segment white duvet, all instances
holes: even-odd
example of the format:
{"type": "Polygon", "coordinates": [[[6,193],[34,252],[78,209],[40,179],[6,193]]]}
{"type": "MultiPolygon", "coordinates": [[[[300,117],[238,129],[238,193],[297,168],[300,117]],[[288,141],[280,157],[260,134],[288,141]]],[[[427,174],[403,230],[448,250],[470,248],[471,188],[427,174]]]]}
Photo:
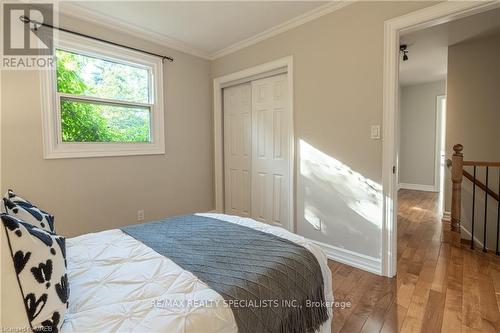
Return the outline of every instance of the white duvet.
{"type": "MultiPolygon", "coordinates": [[[[118,229],[116,229],[67,239],[67,255],[70,286],[69,306],[61,332],[115,332],[214,333],[237,332],[237,328],[231,309],[219,304],[223,304],[223,298],[195,276],[168,259],[118,229]]],[[[333,301],[332,291],[331,273],[327,265],[327,260],[320,248],[308,240],[283,229],[258,222],[251,219],[221,214],[198,214],[246,226],[284,238],[303,246],[312,252],[320,264],[325,285],[325,300],[333,301]]],[[[330,332],[331,319],[321,327],[321,332],[330,332]]]]}

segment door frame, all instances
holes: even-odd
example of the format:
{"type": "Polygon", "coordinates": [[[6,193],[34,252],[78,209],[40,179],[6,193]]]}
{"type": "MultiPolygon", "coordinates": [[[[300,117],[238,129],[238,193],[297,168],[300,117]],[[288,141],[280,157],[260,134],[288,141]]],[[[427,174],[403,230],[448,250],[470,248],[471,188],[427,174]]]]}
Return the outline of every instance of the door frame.
{"type": "Polygon", "coordinates": [[[215,211],[219,213],[224,213],[224,157],[223,134],[223,88],[236,84],[250,81],[254,78],[269,73],[280,71],[286,72],[288,80],[288,103],[290,115],[288,124],[290,136],[289,139],[289,175],[290,179],[289,184],[289,224],[288,229],[293,232],[296,232],[295,213],[295,148],[294,120],[293,59],[292,55],[226,75],[218,77],[213,80],[214,107],[213,111],[214,133],[214,177],[215,199],[215,211]]]}
{"type": "Polygon", "coordinates": [[[382,236],[382,274],[391,277],[395,276],[397,271],[397,178],[398,170],[397,166],[398,157],[397,126],[396,121],[399,114],[398,106],[399,58],[399,34],[420,30],[500,7],[500,1],[474,2],[456,1],[458,2],[446,2],[435,5],[398,17],[388,20],[384,24],[384,53],[383,76],[383,145],[382,173],[383,195],[383,221],[381,230],[382,236]]]}
{"type": "Polygon", "coordinates": [[[435,192],[440,192],[444,189],[441,188],[441,148],[443,144],[443,137],[446,133],[445,129],[442,129],[443,125],[443,113],[446,114],[441,106],[442,100],[446,100],[446,94],[436,96],[436,128],[435,133],[436,137],[435,144],[435,181],[434,188],[435,192]]]}

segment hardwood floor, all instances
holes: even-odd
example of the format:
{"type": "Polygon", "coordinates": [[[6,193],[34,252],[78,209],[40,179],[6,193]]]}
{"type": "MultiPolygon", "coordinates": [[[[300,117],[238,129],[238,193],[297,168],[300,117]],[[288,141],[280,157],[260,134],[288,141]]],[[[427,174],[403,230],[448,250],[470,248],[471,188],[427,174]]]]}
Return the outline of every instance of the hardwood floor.
{"type": "Polygon", "coordinates": [[[333,288],[335,301],[352,303],[352,307],[334,308],[332,332],[457,332],[500,332],[500,258],[493,255],[472,251],[452,240],[449,223],[441,222],[437,211],[438,197],[436,193],[402,190],[399,193],[398,229],[398,264],[397,277],[391,279],[382,277],[332,261],[329,262],[333,277],[333,288]]]}

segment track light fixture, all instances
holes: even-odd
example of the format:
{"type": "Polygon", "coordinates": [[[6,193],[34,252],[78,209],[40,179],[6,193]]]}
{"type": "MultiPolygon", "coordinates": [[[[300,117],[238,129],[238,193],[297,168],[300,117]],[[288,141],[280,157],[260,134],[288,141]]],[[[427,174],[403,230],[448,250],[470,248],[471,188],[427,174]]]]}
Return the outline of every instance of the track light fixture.
{"type": "Polygon", "coordinates": [[[409,59],[408,56],[408,45],[404,44],[401,44],[400,47],[400,53],[402,56],[403,61],[407,61],[409,59]]]}

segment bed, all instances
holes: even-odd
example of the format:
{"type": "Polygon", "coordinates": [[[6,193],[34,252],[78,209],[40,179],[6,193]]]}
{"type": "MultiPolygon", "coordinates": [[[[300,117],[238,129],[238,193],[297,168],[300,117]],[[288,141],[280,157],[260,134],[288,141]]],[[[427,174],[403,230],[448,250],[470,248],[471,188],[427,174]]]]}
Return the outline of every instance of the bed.
{"type": "MultiPolygon", "coordinates": [[[[71,290],[64,323],[60,331],[65,333],[74,332],[176,332],[189,333],[193,332],[216,333],[237,332],[239,329],[231,307],[219,305],[224,304],[223,297],[192,273],[119,228],[102,232],[87,234],[66,240],[68,273],[71,290]]],[[[320,267],[324,288],[324,299],[327,303],[333,301],[331,276],[326,257],[318,246],[306,239],[280,228],[261,223],[251,219],[221,214],[204,213],[195,216],[214,219],[254,229],[290,241],[307,249],[316,259],[320,267]]],[[[329,306],[327,319],[317,331],[330,332],[332,313],[329,306]]]]}

